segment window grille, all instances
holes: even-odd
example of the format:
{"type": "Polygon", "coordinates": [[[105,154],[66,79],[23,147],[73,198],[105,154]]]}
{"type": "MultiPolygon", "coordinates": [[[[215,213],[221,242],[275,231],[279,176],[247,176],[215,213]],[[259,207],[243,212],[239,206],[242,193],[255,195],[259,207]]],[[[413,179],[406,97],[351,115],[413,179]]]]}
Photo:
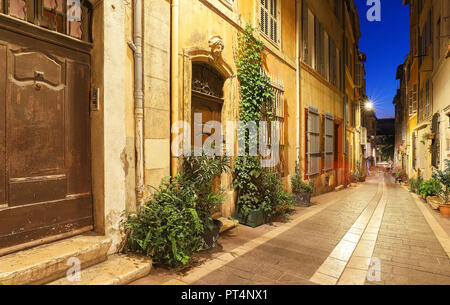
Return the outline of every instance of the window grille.
{"type": "MultiPolygon", "coordinates": [[[[272,113],[271,118],[267,115],[268,109],[263,109],[263,119],[267,121],[272,121],[267,123],[268,131],[267,137],[268,139],[268,144],[272,146],[271,131],[273,125],[276,130],[277,137],[278,135],[280,152],[279,150],[280,162],[277,164],[273,164],[272,169],[282,173],[284,172],[284,168],[283,164],[285,145],[285,115],[284,84],[283,82],[278,80],[272,76],[267,76],[270,78],[270,82],[272,89],[274,97],[273,103],[271,111],[272,113]],[[277,124],[272,124],[272,122],[277,122],[277,124]]],[[[263,70],[262,73],[266,73],[263,70]]]]}

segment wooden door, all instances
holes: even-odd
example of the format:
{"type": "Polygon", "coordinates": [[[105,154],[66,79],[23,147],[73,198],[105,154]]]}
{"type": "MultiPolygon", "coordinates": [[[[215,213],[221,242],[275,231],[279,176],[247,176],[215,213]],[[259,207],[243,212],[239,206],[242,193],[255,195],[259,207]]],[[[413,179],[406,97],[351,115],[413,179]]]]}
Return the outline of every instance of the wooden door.
{"type": "Polygon", "coordinates": [[[192,99],[192,137],[192,147],[195,143],[194,141],[196,136],[200,136],[196,132],[196,130],[201,131],[202,137],[202,146],[206,141],[213,133],[214,135],[215,130],[212,130],[212,132],[203,132],[204,126],[207,122],[214,121],[221,122],[222,100],[204,96],[204,97],[199,94],[193,94],[192,99]],[[202,114],[202,122],[195,122],[195,114],[202,114]]]}
{"type": "MultiPolygon", "coordinates": [[[[202,95],[198,93],[193,93],[192,98],[192,122],[191,126],[192,130],[192,147],[195,147],[195,143],[194,141],[196,136],[202,136],[202,147],[206,140],[217,131],[213,130],[211,132],[207,132],[203,131],[205,124],[211,121],[221,122],[222,103],[222,99],[217,99],[202,95]],[[202,114],[202,118],[201,122],[199,121],[195,121],[195,114],[202,114]],[[199,131],[197,135],[196,131],[199,131]]],[[[213,183],[213,188],[219,191],[221,184],[221,180],[218,176],[213,183]]]]}
{"type": "Polygon", "coordinates": [[[63,237],[93,228],[90,158],[89,96],[90,84],[90,58],[88,54],[64,47],[58,44],[43,41],[20,33],[0,28],[0,251],[21,245],[34,245],[53,238],[63,237]]]}

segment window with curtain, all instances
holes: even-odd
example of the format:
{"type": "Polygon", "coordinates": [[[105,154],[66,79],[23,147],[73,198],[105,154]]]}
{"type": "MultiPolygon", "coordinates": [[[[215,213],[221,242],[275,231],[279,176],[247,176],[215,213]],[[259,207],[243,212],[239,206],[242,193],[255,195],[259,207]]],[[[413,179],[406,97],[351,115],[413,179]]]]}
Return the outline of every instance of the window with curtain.
{"type": "Polygon", "coordinates": [[[29,22],[47,29],[67,35],[85,41],[91,41],[90,33],[90,29],[92,10],[91,4],[86,0],[0,0],[0,6],[4,13],[16,18],[29,22]]]}
{"type": "Polygon", "coordinates": [[[274,43],[279,44],[280,40],[279,33],[280,18],[280,14],[278,0],[260,0],[260,29],[262,33],[274,43]]]}

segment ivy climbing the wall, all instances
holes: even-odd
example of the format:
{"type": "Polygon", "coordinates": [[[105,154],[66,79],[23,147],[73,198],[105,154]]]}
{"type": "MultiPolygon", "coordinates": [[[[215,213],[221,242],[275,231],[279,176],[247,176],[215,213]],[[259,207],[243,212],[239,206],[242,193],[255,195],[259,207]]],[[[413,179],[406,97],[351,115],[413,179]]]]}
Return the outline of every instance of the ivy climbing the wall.
{"type": "MultiPolygon", "coordinates": [[[[238,78],[240,86],[240,121],[245,124],[251,122],[255,122],[258,127],[264,113],[265,118],[271,119],[274,100],[274,95],[269,77],[263,71],[263,56],[264,44],[253,35],[254,29],[248,24],[244,32],[240,35],[238,41],[237,66],[238,78]]],[[[239,137],[245,137],[245,147],[246,155],[237,157],[235,163],[233,187],[238,191],[238,206],[241,214],[246,215],[255,210],[263,211],[266,217],[275,215],[277,211],[283,211],[287,209],[280,209],[279,206],[288,200],[287,196],[283,193],[280,187],[281,183],[281,178],[274,182],[275,173],[266,171],[262,168],[259,156],[249,156],[249,151],[250,143],[258,143],[257,135],[250,134],[248,130],[239,130],[239,137]],[[274,190],[277,194],[267,194],[268,190],[274,190]]]]}

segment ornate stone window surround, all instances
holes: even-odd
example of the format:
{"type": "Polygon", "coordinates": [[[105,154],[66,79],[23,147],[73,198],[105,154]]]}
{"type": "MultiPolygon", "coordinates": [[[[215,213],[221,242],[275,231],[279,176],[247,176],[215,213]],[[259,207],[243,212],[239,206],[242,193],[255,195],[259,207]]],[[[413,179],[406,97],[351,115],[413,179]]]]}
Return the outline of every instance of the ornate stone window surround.
{"type": "MultiPolygon", "coordinates": [[[[192,77],[193,79],[192,69],[194,63],[206,63],[211,67],[217,70],[224,78],[223,94],[222,119],[222,123],[223,133],[226,134],[226,121],[237,121],[239,114],[238,82],[235,70],[223,59],[221,55],[223,48],[223,43],[220,36],[215,35],[210,37],[210,48],[198,47],[188,47],[183,49],[183,71],[182,108],[180,112],[183,115],[181,119],[191,125],[192,87],[192,77]]],[[[232,176],[229,174],[224,174],[221,180],[222,188],[232,190],[232,176]]],[[[235,143],[237,143],[237,134],[232,135],[235,139],[235,143]]],[[[235,153],[237,153],[237,147],[235,147],[235,153]]]]}

